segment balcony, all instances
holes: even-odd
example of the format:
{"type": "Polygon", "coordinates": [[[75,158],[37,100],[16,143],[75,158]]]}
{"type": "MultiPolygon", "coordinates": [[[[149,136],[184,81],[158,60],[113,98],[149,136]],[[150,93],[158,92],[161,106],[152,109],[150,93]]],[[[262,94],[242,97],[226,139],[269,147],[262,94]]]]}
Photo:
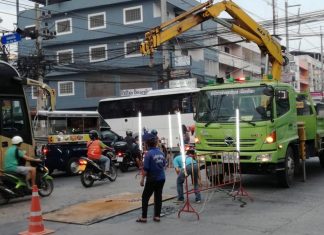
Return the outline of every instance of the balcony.
{"type": "Polygon", "coordinates": [[[260,69],[260,65],[253,64],[252,62],[246,61],[241,58],[234,55],[229,54],[222,52],[220,52],[219,55],[219,63],[222,64],[233,67],[233,68],[244,69],[244,71],[248,71],[254,73],[260,73],[261,67],[260,69]]]}

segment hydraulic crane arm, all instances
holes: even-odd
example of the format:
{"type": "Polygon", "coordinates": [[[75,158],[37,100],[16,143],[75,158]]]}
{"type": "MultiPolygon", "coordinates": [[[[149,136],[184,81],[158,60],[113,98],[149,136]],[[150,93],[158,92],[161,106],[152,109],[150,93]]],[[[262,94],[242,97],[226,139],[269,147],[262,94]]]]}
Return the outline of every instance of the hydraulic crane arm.
{"type": "Polygon", "coordinates": [[[28,78],[19,77],[15,77],[15,81],[16,80],[20,81],[23,85],[36,86],[41,88],[46,91],[50,98],[50,105],[51,110],[55,110],[56,104],[56,91],[46,84],[42,82],[28,78]]]}
{"type": "Polygon", "coordinates": [[[279,80],[281,79],[281,67],[284,63],[284,58],[282,54],[282,49],[280,44],[270,35],[268,31],[255,21],[236,4],[229,0],[225,0],[221,2],[213,4],[213,0],[209,0],[208,2],[200,4],[188,11],[170,20],[151,30],[145,34],[145,39],[143,43],[141,43],[140,50],[143,55],[150,55],[154,53],[154,49],[156,48],[165,42],[204,22],[211,19],[221,24],[240,36],[244,37],[247,41],[252,41],[258,45],[262,53],[269,55],[269,59],[272,65],[272,75],[274,79],[279,80]],[[228,13],[233,19],[235,23],[230,23],[217,17],[224,11],[228,13]]]}

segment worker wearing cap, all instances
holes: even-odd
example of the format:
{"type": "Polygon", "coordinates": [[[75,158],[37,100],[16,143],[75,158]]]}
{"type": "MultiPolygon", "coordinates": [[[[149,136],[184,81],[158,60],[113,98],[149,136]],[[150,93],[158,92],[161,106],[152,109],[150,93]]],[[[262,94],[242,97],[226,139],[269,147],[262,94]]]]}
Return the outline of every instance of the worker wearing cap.
{"type": "Polygon", "coordinates": [[[157,149],[157,137],[151,133],[147,133],[143,135],[143,140],[148,150],[144,157],[144,164],[142,177],[140,183],[141,186],[144,186],[144,189],[142,195],[142,216],[135,221],[143,223],[147,222],[147,214],[148,204],[149,200],[154,192],[154,215],[153,219],[156,223],[160,221],[160,216],[162,205],[162,194],[163,188],[165,181],[165,173],[164,169],[166,164],[166,160],[164,155],[158,147],[157,149]],[[145,180],[145,186],[144,185],[145,180]]]}

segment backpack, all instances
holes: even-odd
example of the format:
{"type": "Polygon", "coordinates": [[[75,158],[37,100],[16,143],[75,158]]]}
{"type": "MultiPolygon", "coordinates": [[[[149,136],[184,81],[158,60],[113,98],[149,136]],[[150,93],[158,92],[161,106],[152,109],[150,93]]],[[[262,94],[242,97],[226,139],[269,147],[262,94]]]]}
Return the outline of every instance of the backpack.
{"type": "Polygon", "coordinates": [[[19,150],[17,146],[16,151],[16,155],[15,153],[16,157],[16,158],[18,162],[18,166],[25,166],[26,162],[27,161],[23,158],[19,157],[19,150]]]}

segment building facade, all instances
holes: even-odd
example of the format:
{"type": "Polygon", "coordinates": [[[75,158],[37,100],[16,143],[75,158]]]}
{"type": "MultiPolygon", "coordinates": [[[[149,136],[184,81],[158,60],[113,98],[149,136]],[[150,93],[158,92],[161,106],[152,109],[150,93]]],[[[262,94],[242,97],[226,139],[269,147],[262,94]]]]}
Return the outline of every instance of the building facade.
{"type": "MultiPolygon", "coordinates": [[[[198,86],[203,86],[218,77],[223,77],[245,75],[259,76],[261,72],[257,50],[241,45],[217,46],[227,39],[218,39],[217,24],[211,21],[206,22],[183,34],[167,43],[165,47],[158,49],[153,57],[142,56],[139,51],[139,45],[143,41],[145,32],[161,24],[163,18],[171,19],[198,4],[199,2],[192,0],[181,1],[175,0],[162,1],[158,0],[112,0],[106,1],[94,0],[90,1],[84,0],[56,1],[33,0],[43,5],[38,13],[34,10],[21,11],[17,23],[22,30],[34,32],[38,27],[41,40],[41,50],[35,48],[35,39],[25,38],[20,42],[18,47],[21,67],[29,73],[33,68],[33,63],[42,65],[44,81],[57,91],[57,109],[66,109],[95,110],[100,99],[115,96],[121,96],[133,93],[142,93],[152,89],[159,89],[168,87],[168,81],[176,79],[196,78],[198,86]],[[162,11],[167,14],[162,16],[162,11]]],[[[35,108],[38,95],[37,90],[32,87],[28,91],[30,95],[30,105],[35,108]]],[[[39,72],[34,72],[36,79],[40,76],[39,72]]]]}

